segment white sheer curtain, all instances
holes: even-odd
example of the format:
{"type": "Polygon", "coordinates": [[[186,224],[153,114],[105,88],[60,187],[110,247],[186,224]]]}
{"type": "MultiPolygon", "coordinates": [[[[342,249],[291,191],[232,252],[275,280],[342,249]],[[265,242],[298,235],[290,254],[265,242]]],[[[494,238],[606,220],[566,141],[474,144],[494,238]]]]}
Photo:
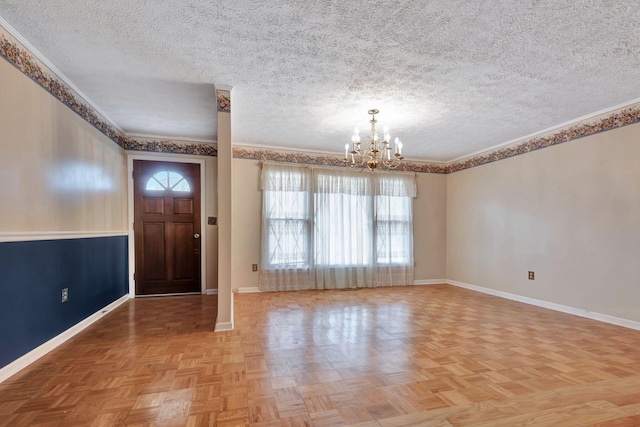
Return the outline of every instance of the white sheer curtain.
{"type": "Polygon", "coordinates": [[[307,289],[311,287],[309,270],[310,264],[310,216],[311,170],[305,167],[265,163],[263,166],[261,184],[263,195],[261,258],[261,272],[259,278],[259,288],[263,290],[290,290],[307,289]]]}
{"type": "Polygon", "coordinates": [[[376,258],[376,284],[380,286],[405,285],[412,285],[414,280],[413,229],[413,219],[412,200],[417,194],[414,174],[394,174],[382,175],[376,175],[374,187],[375,199],[375,218],[376,258]]]}
{"type": "Polygon", "coordinates": [[[314,261],[315,285],[318,289],[369,287],[374,286],[373,225],[372,183],[370,175],[347,169],[343,170],[328,169],[324,170],[314,170],[314,261]]]}
{"type": "Polygon", "coordinates": [[[316,168],[264,163],[262,179],[263,203],[262,260],[259,288],[265,290],[327,289],[403,285],[413,284],[413,235],[412,200],[416,195],[415,175],[404,173],[366,173],[345,169],[316,168]]]}

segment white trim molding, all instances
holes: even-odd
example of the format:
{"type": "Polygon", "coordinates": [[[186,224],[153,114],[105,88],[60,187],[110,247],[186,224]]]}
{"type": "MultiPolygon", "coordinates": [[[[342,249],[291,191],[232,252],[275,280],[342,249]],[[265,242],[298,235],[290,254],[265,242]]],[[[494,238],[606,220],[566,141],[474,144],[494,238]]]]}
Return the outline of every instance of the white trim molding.
{"type": "Polygon", "coordinates": [[[135,236],[133,228],[134,218],[134,197],[133,166],[134,160],[196,164],[200,165],[201,228],[201,294],[206,294],[207,271],[206,267],[207,255],[206,247],[208,234],[207,229],[206,202],[206,161],[200,157],[193,155],[181,155],[169,153],[142,153],[126,151],[127,159],[127,181],[128,199],[127,197],[128,222],[129,228],[128,233],[129,237],[128,242],[129,268],[129,296],[135,299],[135,283],[134,279],[135,267],[135,236]]]}
{"type": "Polygon", "coordinates": [[[234,329],[233,322],[216,322],[215,329],[214,327],[214,332],[218,332],[231,331],[234,329]]]}
{"type": "Polygon", "coordinates": [[[205,295],[217,295],[218,293],[218,289],[206,289],[205,295]]]}
{"type": "Polygon", "coordinates": [[[65,84],[112,126],[123,134],[126,132],[114,121],[83,92],[64,74],[11,25],[7,22],[4,18],[0,17],[0,27],[2,27],[30,53],[55,75],[59,79],[65,84]]]}
{"type": "Polygon", "coordinates": [[[626,102],[619,104],[576,118],[564,122],[530,134],[520,137],[486,148],[443,162],[447,164],[455,163],[463,160],[494,151],[501,148],[514,144],[516,144],[560,130],[573,126],[578,125],[583,122],[599,118],[601,116],[621,110],[632,106],[640,102],[640,98],[636,98],[626,102]]]}
{"type": "Polygon", "coordinates": [[[31,241],[54,240],[70,239],[93,238],[120,236],[128,236],[128,230],[118,230],[116,231],[47,231],[25,232],[0,232],[0,242],[14,242],[31,241]]]}
{"type": "Polygon", "coordinates": [[[636,330],[640,330],[640,322],[630,320],[595,312],[554,303],[514,294],[489,288],[479,286],[451,280],[447,280],[445,283],[458,287],[490,295],[548,309],[578,316],[636,330]]]}
{"type": "MultiPolygon", "coordinates": [[[[231,295],[231,322],[218,322],[218,320],[216,317],[214,332],[221,332],[230,331],[234,330],[234,315],[235,317],[234,308],[234,293],[232,290],[231,295]]],[[[217,304],[220,304],[219,299],[217,304]]]]}
{"type": "MultiPolygon", "coordinates": [[[[447,284],[447,279],[430,279],[428,280],[415,280],[413,283],[414,286],[424,285],[428,285],[447,284]]],[[[259,293],[263,292],[257,287],[240,287],[234,289],[234,292],[239,294],[252,293],[259,293]]]]}
{"type": "Polygon", "coordinates": [[[241,287],[233,289],[233,293],[243,294],[244,293],[258,293],[263,292],[257,287],[241,287]]]}
{"type": "Polygon", "coordinates": [[[447,280],[445,279],[430,279],[426,280],[415,280],[413,283],[414,286],[419,285],[430,285],[443,284],[447,284],[447,280]]]}
{"type": "Polygon", "coordinates": [[[4,381],[59,346],[85,329],[115,309],[129,300],[129,296],[125,295],[98,311],[46,342],[32,350],[26,354],[0,369],[0,383],[4,381]]]}

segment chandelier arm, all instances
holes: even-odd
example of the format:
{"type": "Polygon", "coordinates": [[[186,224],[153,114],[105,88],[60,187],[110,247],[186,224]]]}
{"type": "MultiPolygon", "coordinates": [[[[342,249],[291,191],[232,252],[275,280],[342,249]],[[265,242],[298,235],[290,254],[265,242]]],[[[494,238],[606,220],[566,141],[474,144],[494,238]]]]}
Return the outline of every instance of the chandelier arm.
{"type": "Polygon", "coordinates": [[[352,137],[353,147],[352,151],[348,152],[348,144],[345,148],[345,156],[343,160],[346,166],[354,169],[358,167],[361,171],[367,168],[372,172],[380,166],[380,165],[388,169],[394,169],[398,168],[404,158],[401,154],[402,145],[397,137],[396,139],[395,152],[391,155],[391,145],[389,139],[388,132],[386,127],[382,138],[378,137],[376,129],[377,120],[374,116],[380,112],[376,109],[372,109],[367,112],[371,115],[371,135],[366,137],[364,147],[361,146],[358,128],[356,128],[354,136],[352,137]],[[348,154],[352,154],[350,160],[348,154]]]}

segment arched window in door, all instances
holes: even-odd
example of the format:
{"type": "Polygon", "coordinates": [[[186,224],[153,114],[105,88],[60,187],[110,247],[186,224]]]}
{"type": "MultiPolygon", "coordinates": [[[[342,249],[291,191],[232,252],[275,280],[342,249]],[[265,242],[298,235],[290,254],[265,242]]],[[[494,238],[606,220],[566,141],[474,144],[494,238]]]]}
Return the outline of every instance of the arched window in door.
{"type": "Polygon", "coordinates": [[[149,191],[164,191],[187,192],[191,192],[191,187],[189,183],[180,173],[169,170],[164,170],[156,173],[147,180],[145,189],[149,191]]]}

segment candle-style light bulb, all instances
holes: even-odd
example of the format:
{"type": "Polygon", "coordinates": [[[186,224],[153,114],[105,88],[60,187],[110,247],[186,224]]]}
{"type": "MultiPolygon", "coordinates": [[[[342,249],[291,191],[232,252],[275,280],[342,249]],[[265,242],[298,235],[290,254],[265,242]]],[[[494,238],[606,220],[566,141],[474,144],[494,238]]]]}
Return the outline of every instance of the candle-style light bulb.
{"type": "Polygon", "coordinates": [[[367,167],[373,172],[380,164],[391,169],[396,168],[403,158],[402,153],[403,145],[399,138],[395,137],[393,141],[394,145],[394,151],[392,155],[392,141],[388,126],[375,126],[378,122],[374,116],[379,112],[375,108],[368,111],[371,116],[370,125],[371,132],[365,131],[364,142],[362,142],[359,128],[355,127],[352,135],[350,141],[345,144],[345,154],[344,163],[348,166],[353,167],[358,166],[367,167]],[[359,160],[356,162],[356,154],[359,160]]]}

